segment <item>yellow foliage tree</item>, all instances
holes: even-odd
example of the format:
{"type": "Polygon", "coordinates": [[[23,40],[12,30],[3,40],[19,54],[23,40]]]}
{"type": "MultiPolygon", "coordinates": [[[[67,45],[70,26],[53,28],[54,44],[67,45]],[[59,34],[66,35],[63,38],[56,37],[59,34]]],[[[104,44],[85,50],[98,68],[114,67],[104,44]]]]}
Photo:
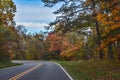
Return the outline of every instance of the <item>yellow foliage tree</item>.
{"type": "Polygon", "coordinates": [[[110,1],[106,2],[108,1],[104,2],[106,1],[101,2],[101,11],[103,12],[98,12],[97,15],[97,17],[96,17],[99,22],[100,22],[103,27],[104,25],[104,33],[102,33],[102,37],[104,38],[101,45],[100,49],[102,49],[106,47],[110,44],[116,42],[114,41],[119,41],[120,39],[120,7],[118,3],[120,3],[120,0],[111,0],[113,1],[108,2],[110,1]]]}

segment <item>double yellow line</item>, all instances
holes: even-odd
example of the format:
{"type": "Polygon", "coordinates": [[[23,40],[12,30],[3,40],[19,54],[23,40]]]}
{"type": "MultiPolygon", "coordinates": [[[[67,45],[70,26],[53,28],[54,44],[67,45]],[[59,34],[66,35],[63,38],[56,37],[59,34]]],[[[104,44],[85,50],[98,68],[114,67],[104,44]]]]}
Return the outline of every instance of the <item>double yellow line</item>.
{"type": "Polygon", "coordinates": [[[16,80],[21,77],[32,71],[42,65],[40,64],[38,64],[38,65],[34,67],[23,72],[9,79],[10,80],[16,80]]]}

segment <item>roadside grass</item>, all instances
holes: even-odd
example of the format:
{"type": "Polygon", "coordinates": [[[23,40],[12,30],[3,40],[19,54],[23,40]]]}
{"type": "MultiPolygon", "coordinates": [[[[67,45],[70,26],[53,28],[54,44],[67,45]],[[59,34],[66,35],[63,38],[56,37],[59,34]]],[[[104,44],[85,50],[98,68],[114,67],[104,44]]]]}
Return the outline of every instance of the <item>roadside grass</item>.
{"type": "Polygon", "coordinates": [[[9,61],[0,61],[0,69],[13,66],[21,65],[22,64],[14,63],[13,63],[9,61]]]}
{"type": "Polygon", "coordinates": [[[58,63],[62,65],[71,76],[74,80],[120,80],[120,63],[115,63],[111,61],[57,61],[58,63]]]}

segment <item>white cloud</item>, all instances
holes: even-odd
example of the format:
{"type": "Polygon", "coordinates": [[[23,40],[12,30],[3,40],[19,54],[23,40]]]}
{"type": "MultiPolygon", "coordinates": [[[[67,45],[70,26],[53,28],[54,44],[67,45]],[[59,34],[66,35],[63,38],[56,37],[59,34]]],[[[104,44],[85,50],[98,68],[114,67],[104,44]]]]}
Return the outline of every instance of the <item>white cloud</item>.
{"type": "Polygon", "coordinates": [[[22,25],[26,27],[27,28],[31,28],[42,29],[45,28],[43,27],[48,25],[46,23],[42,23],[32,22],[16,22],[17,25],[22,25]]]}
{"type": "Polygon", "coordinates": [[[17,6],[17,11],[14,19],[17,25],[21,25],[25,26],[25,27],[28,31],[34,33],[32,32],[37,32],[41,30],[45,31],[44,27],[42,26],[47,26],[47,23],[54,21],[56,17],[52,12],[53,12],[57,9],[55,8],[48,8],[41,6],[41,2],[40,5],[35,5],[31,4],[33,5],[26,4],[28,5],[22,4],[22,5],[18,3],[16,4],[19,4],[15,6],[17,6]]]}
{"type": "Polygon", "coordinates": [[[45,26],[49,25],[45,23],[30,22],[16,22],[16,25],[21,25],[25,26],[25,28],[29,31],[27,32],[32,32],[32,33],[41,31],[45,31],[44,25],[45,26]]]}
{"type": "Polygon", "coordinates": [[[51,8],[46,8],[36,7],[32,6],[34,7],[26,6],[18,6],[17,8],[17,12],[15,17],[15,21],[22,21],[26,20],[24,21],[29,20],[33,21],[37,20],[42,21],[40,20],[47,21],[54,21],[56,16],[53,14],[51,13],[55,10],[51,8]]]}

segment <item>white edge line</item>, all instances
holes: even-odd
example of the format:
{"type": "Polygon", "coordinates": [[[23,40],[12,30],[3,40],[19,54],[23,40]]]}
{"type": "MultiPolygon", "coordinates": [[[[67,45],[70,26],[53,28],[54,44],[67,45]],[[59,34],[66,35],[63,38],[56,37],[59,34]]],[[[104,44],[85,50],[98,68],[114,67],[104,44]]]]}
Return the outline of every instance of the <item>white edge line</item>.
{"type": "Polygon", "coordinates": [[[73,79],[65,69],[59,64],[55,62],[52,63],[54,63],[60,67],[70,79],[70,80],[74,80],[73,79]]]}

